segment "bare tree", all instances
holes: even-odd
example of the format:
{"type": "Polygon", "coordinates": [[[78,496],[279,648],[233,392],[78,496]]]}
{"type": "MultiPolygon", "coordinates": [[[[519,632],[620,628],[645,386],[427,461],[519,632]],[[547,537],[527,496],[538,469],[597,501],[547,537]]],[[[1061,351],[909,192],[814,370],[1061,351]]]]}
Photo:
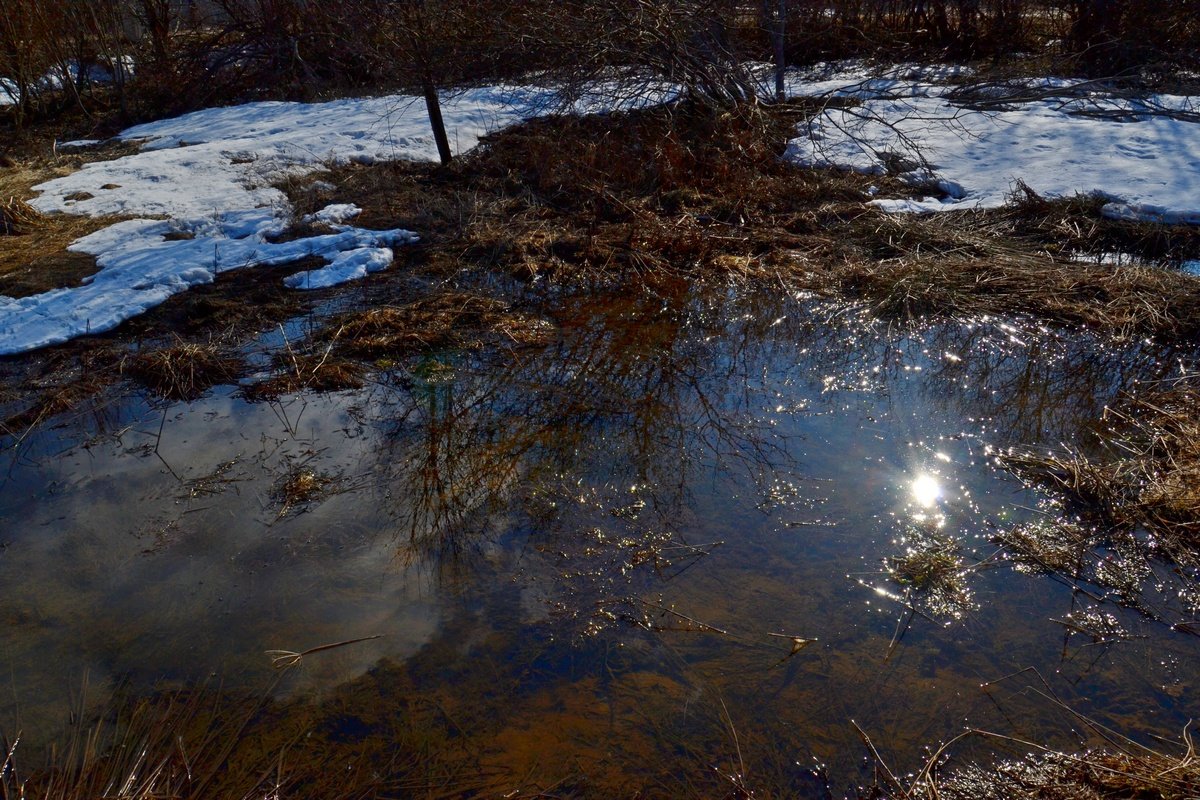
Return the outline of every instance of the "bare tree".
{"type": "Polygon", "coordinates": [[[390,45],[393,56],[403,64],[421,90],[441,163],[445,165],[451,163],[452,155],[440,105],[437,74],[448,55],[444,46],[448,39],[447,30],[453,27],[454,21],[462,19],[460,6],[452,0],[430,4],[427,0],[392,0],[383,7],[385,36],[390,45]]]}
{"type": "Polygon", "coordinates": [[[577,85],[599,82],[611,77],[616,70],[631,71],[680,86],[687,95],[705,104],[730,105],[754,99],[753,79],[744,62],[731,43],[729,32],[742,12],[740,5],[729,0],[562,0],[546,15],[541,8],[531,9],[523,24],[538,40],[540,49],[552,54],[555,74],[577,85]]]}

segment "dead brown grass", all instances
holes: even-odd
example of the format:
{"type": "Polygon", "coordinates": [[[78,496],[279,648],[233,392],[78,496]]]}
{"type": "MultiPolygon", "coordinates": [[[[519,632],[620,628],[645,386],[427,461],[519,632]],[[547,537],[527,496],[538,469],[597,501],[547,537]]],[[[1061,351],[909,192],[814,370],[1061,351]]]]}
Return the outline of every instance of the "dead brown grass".
{"type": "Polygon", "coordinates": [[[1048,452],[1026,449],[1008,451],[998,455],[999,464],[1029,481],[1048,488],[1107,525],[1122,529],[1142,528],[1152,533],[1159,546],[1177,561],[1200,550],[1200,386],[1189,380],[1134,396],[1126,396],[1118,406],[1106,409],[1098,435],[1102,447],[1095,455],[1072,447],[1048,452]]]}
{"type": "Polygon", "coordinates": [[[95,258],[83,254],[67,252],[67,247],[77,239],[119,221],[115,218],[95,218],[61,214],[43,215],[31,208],[26,201],[36,193],[31,188],[39,183],[73,172],[84,164],[84,159],[76,157],[68,159],[43,157],[20,162],[11,167],[0,170],[0,294],[12,297],[22,297],[61,287],[74,285],[97,270],[95,258]]]}
{"type": "Polygon", "coordinates": [[[317,335],[317,340],[329,342],[338,352],[351,357],[370,360],[393,359],[436,348],[475,346],[486,336],[509,345],[522,346],[544,344],[554,333],[554,325],[544,318],[512,310],[505,301],[476,294],[445,290],[402,306],[393,306],[353,312],[333,318],[317,335]]]}
{"type": "Polygon", "coordinates": [[[958,215],[946,214],[915,219],[891,217],[874,220],[874,257],[849,259],[831,269],[814,271],[808,283],[821,290],[865,299],[879,315],[913,318],[934,315],[1029,314],[1059,323],[1080,324],[1120,335],[1153,333],[1187,336],[1200,332],[1200,279],[1174,271],[1153,266],[1083,263],[1049,254],[1036,243],[1022,237],[1009,218],[978,214],[958,215]]]}
{"type": "MultiPolygon", "coordinates": [[[[939,315],[1027,314],[1062,324],[1085,325],[1120,334],[1190,335],[1200,331],[1200,279],[1156,267],[1081,262],[1079,255],[1119,249],[1161,263],[1200,253],[1200,231],[1116,222],[1102,218],[1096,198],[1050,202],[1026,192],[1015,206],[998,211],[891,217],[866,206],[867,177],[834,171],[799,170],[780,161],[779,153],[805,108],[786,108],[711,115],[658,111],[599,119],[549,119],[505,131],[447,169],[406,166],[336,170],[328,176],[340,201],[354,201],[367,210],[359,221],[372,227],[399,226],[422,231],[425,244],[404,255],[411,263],[440,274],[493,270],[526,281],[570,282],[664,277],[712,278],[808,289],[824,295],[862,300],[882,316],[912,318],[939,315]]],[[[884,177],[884,190],[898,194],[906,188],[884,177]]]]}
{"type": "MultiPolygon", "coordinates": [[[[355,202],[366,210],[358,222],[369,227],[403,227],[422,232],[423,245],[404,254],[410,262],[443,275],[466,270],[499,272],[525,281],[548,280],[559,282],[613,280],[635,275],[773,277],[777,250],[790,247],[816,253],[835,241],[821,225],[827,214],[862,213],[863,179],[840,173],[796,172],[777,158],[801,110],[746,109],[738,113],[712,114],[659,111],[585,119],[564,118],[535,121],[500,134],[446,169],[400,165],[342,168],[330,174],[339,202],[355,202]]],[[[307,202],[305,193],[294,189],[293,202],[307,202]]]]}
{"type": "Polygon", "coordinates": [[[160,396],[172,400],[193,400],[214,385],[235,381],[243,368],[242,360],[225,352],[218,345],[211,343],[191,343],[178,339],[170,346],[134,354],[124,359],[121,368],[123,373],[133,378],[160,396]]]}
{"type": "Polygon", "coordinates": [[[20,198],[10,196],[6,201],[0,200],[0,236],[7,236],[22,235],[27,233],[41,221],[41,215],[20,198]]]}
{"type": "Polygon", "coordinates": [[[326,392],[361,388],[364,384],[365,369],[361,364],[333,356],[327,349],[324,353],[306,354],[297,354],[289,352],[276,358],[281,371],[273,376],[242,387],[242,395],[250,401],[264,401],[275,400],[283,396],[303,391],[326,392]]]}
{"type": "Polygon", "coordinates": [[[1049,252],[1057,255],[1082,257],[1116,254],[1132,254],[1152,262],[1174,265],[1183,260],[1200,258],[1200,226],[1163,224],[1109,219],[1103,216],[1102,209],[1108,200],[1098,195],[1080,195],[1069,198],[1046,199],[1018,180],[1009,207],[995,214],[1011,225],[1014,236],[1035,241],[1049,252]]]}

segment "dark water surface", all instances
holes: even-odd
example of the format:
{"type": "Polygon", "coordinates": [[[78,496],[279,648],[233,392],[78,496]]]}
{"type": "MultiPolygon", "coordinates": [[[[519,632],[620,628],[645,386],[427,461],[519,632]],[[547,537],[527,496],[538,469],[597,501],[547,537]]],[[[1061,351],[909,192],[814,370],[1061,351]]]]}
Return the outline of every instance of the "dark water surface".
{"type": "Polygon", "coordinates": [[[135,694],[219,677],[225,688],[262,688],[274,678],[267,649],[299,650],[358,637],[380,637],[308,656],[284,677],[279,696],[342,702],[347,736],[370,735],[365,719],[420,698],[498,789],[581,777],[610,793],[682,793],[745,772],[747,785],[811,792],[810,767],[825,762],[836,785],[856,780],[865,751],[852,719],[900,770],[918,766],[924,750],[970,725],[1066,747],[1080,744],[1084,725],[1045,695],[1134,737],[1175,736],[1200,709],[1187,684],[1200,668],[1200,641],[1168,624],[1194,613],[1159,574],[1142,576],[1147,600],[1141,613],[1047,575],[1018,572],[990,540],[997,530],[1044,514],[1039,498],[988,462],[988,445],[1076,442],[1122,388],[1176,374],[1194,356],[1144,342],[1118,346],[995,319],[894,330],[852,309],[796,298],[676,290],[562,304],[559,341],[544,350],[430,356],[359,391],[249,405],[227,386],[190,405],[120,400],[43,430],[6,452],[0,495],[0,727],[41,743],[57,735],[85,679],[97,700],[118,685],[135,694]],[[955,579],[940,592],[900,582],[884,561],[931,540],[950,551],[955,579]],[[1062,622],[1089,609],[1122,628],[1122,636],[1098,642],[1062,622]],[[325,486],[319,499],[286,504],[280,487],[303,473],[325,486]]]}

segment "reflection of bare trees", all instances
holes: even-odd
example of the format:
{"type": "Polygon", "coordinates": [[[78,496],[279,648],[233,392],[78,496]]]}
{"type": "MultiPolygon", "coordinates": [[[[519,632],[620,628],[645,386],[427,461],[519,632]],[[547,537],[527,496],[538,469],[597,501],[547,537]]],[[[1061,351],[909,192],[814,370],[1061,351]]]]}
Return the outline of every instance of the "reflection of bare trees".
{"type": "Polygon", "coordinates": [[[1179,355],[1170,348],[1150,354],[1144,344],[1119,348],[1087,337],[1062,337],[1043,330],[1020,330],[1004,324],[946,324],[918,330],[890,331],[851,315],[786,299],[675,286],[596,301],[565,301],[555,314],[563,334],[552,347],[479,356],[452,352],[428,355],[406,380],[396,382],[374,398],[386,432],[378,473],[390,507],[408,540],[423,550],[461,550],[467,533],[481,533],[495,512],[521,512],[544,528],[561,516],[562,506],[588,494],[603,511],[638,503],[667,526],[688,508],[698,469],[748,476],[762,489],[773,482],[794,451],[771,419],[776,406],[794,411],[833,389],[881,390],[890,395],[906,379],[901,370],[923,364],[918,402],[955,420],[988,421],[983,429],[991,442],[1072,440],[1115,394],[1139,381],[1160,379],[1177,367],[1179,355]]]}
{"type": "Polygon", "coordinates": [[[757,316],[719,314],[724,299],[682,289],[673,296],[642,294],[562,310],[563,335],[556,345],[537,352],[517,352],[479,359],[449,353],[429,356],[406,382],[386,391],[379,414],[387,428],[380,472],[402,531],[418,549],[457,552],[487,526],[490,514],[506,509],[520,511],[546,525],[558,518],[563,504],[587,495],[609,512],[634,505],[661,520],[673,520],[686,505],[695,471],[703,461],[718,461],[723,469],[745,468],[752,476],[766,476],[788,456],[779,439],[756,413],[752,382],[762,374],[780,337],[757,316]]]}
{"type": "Polygon", "coordinates": [[[1030,325],[1022,328],[999,322],[991,324],[946,325],[935,328],[920,341],[930,360],[927,397],[962,418],[991,419],[989,427],[997,443],[1056,441],[1077,438],[1119,393],[1141,382],[1159,380],[1177,371],[1185,350],[1173,345],[1154,346],[1143,343],[1118,343],[1087,334],[1064,335],[1030,325]]]}

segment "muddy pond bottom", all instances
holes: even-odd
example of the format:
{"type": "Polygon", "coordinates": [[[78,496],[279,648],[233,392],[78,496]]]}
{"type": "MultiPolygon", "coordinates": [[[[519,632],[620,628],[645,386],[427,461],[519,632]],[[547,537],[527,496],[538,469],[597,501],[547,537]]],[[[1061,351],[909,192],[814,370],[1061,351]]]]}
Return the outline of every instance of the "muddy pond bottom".
{"type": "MultiPolygon", "coordinates": [[[[1200,671],[1199,641],[1170,623],[1193,612],[1157,570],[1140,576],[1141,607],[1036,570],[1019,569],[995,542],[997,532],[1056,512],[991,460],[988,447],[1075,441],[1119,393],[1192,367],[1195,354],[1143,342],[1121,346],[999,319],[895,330],[852,309],[795,298],[682,290],[561,304],[553,314],[561,333],[550,347],[499,353],[436,352],[357,391],[248,403],[228,386],[186,405],[123,397],[7,445],[0,499],[0,656],[7,686],[0,703],[0,729],[37,749],[60,738],[73,710],[108,701],[218,683],[225,693],[269,693],[274,715],[309,715],[331,754],[409,748],[414,763],[460,794],[586,790],[598,796],[713,796],[744,789],[812,797],[863,779],[864,731],[897,771],[919,768],[926,751],[971,726],[1068,749],[1090,741],[1078,714],[1141,740],[1177,734],[1200,710],[1184,683],[1200,671]]],[[[983,751],[965,739],[955,758],[983,751]]]]}

